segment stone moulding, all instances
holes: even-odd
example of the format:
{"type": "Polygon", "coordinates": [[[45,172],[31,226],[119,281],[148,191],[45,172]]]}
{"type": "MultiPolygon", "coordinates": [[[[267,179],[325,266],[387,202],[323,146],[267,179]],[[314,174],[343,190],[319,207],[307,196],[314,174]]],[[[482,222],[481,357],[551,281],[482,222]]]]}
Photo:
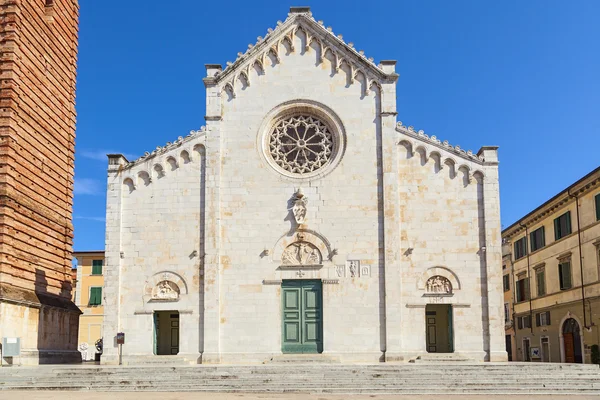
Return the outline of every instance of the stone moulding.
{"type": "Polygon", "coordinates": [[[466,151],[458,146],[453,146],[446,141],[441,141],[434,135],[430,136],[425,134],[423,130],[416,131],[412,126],[404,126],[402,122],[398,121],[395,130],[408,136],[442,149],[478,164],[483,165],[485,161],[483,157],[476,154],[469,150],[466,151]]]}
{"type": "Polygon", "coordinates": [[[298,264],[296,265],[291,265],[283,264],[278,267],[278,269],[283,270],[307,269],[316,270],[314,269],[319,269],[323,268],[323,264],[305,265],[298,264]]]}
{"type": "Polygon", "coordinates": [[[263,280],[262,283],[264,285],[280,285],[282,284],[282,280],[280,279],[278,280],[263,280]]]}
{"type": "Polygon", "coordinates": [[[165,146],[159,146],[151,152],[145,152],[144,155],[124,165],[123,170],[129,169],[143,162],[151,159],[156,156],[164,154],[173,149],[179,148],[190,141],[199,137],[206,136],[207,132],[207,128],[203,126],[198,130],[191,130],[187,136],[179,136],[178,139],[173,142],[167,142],[165,146]]]}

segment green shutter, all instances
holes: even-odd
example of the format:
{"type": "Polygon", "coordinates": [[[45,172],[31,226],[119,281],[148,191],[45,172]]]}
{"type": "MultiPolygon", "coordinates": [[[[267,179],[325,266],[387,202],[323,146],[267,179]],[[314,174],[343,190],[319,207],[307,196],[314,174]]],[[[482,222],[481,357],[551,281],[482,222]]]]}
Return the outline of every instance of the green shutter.
{"type": "Polygon", "coordinates": [[[600,221],[600,193],[595,196],[596,218],[597,219],[595,220],[600,221]]]}
{"type": "Polygon", "coordinates": [[[566,230],[563,234],[564,237],[572,232],[571,219],[570,215],[570,211],[569,210],[566,214],[566,230]]]}
{"type": "Polygon", "coordinates": [[[89,305],[101,305],[102,292],[102,288],[100,287],[94,287],[90,288],[90,296],[89,305]]]}
{"type": "Polygon", "coordinates": [[[516,288],[516,296],[517,302],[518,302],[522,301],[521,294],[521,286],[520,281],[517,281],[516,288]]]}
{"type": "Polygon", "coordinates": [[[541,315],[540,313],[536,313],[535,315],[536,321],[536,327],[542,326],[541,325],[541,315]]]}
{"type": "Polygon", "coordinates": [[[547,325],[551,325],[550,318],[550,311],[547,311],[546,314],[546,323],[547,325]]]}
{"type": "Polygon", "coordinates": [[[555,218],[557,219],[554,219],[554,224],[555,240],[559,240],[560,238],[560,227],[559,218],[555,218]]]}
{"type": "Polygon", "coordinates": [[[102,275],[103,260],[93,260],[92,263],[92,274],[95,275],[102,275]]]}
{"type": "Polygon", "coordinates": [[[529,300],[530,298],[530,293],[529,278],[526,278],[525,281],[525,290],[524,296],[525,294],[525,300],[529,300]]]}
{"type": "Polygon", "coordinates": [[[518,329],[522,329],[523,327],[523,317],[518,317],[517,320],[518,329]]]}
{"type": "Polygon", "coordinates": [[[571,288],[572,285],[571,280],[571,266],[570,262],[568,262],[563,264],[563,273],[564,277],[563,280],[566,289],[571,288]]]}

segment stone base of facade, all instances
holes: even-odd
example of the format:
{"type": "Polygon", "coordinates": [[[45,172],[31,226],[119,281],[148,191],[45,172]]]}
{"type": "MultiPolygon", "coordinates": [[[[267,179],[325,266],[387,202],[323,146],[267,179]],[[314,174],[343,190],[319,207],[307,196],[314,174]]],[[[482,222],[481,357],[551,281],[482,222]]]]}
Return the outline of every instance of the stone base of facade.
{"type": "Polygon", "coordinates": [[[0,337],[16,338],[20,339],[21,357],[4,358],[5,363],[28,365],[74,363],[81,363],[81,354],[77,349],[79,318],[81,312],[69,298],[29,290],[2,283],[0,287],[0,337]]]}
{"type": "Polygon", "coordinates": [[[497,352],[491,352],[489,361],[494,362],[507,362],[508,360],[508,353],[505,351],[501,351],[497,352]]]}
{"type": "Polygon", "coordinates": [[[5,358],[3,362],[15,365],[27,365],[58,364],[79,364],[82,362],[81,353],[76,350],[21,350],[21,357],[5,358]]]}

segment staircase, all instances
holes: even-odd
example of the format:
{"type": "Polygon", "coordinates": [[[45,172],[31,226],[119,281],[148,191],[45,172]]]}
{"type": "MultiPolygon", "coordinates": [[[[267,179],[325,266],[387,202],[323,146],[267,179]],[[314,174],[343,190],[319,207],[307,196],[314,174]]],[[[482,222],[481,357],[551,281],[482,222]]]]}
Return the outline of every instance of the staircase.
{"type": "Polygon", "coordinates": [[[10,367],[0,369],[0,390],[62,390],[85,391],[166,391],[178,392],[187,391],[243,393],[270,393],[394,394],[600,394],[600,370],[597,365],[534,363],[457,363],[448,361],[443,363],[387,364],[356,365],[307,363],[303,364],[271,363],[263,365],[242,366],[222,365],[113,367],[109,366],[66,366],[10,367]]]}

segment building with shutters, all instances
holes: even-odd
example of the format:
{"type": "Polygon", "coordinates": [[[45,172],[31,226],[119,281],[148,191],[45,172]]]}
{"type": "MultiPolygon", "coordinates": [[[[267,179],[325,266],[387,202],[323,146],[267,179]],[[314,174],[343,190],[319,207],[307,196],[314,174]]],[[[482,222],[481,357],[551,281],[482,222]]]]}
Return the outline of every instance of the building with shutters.
{"type": "Polygon", "coordinates": [[[397,119],[395,60],[376,63],[313,17],[308,7],[292,7],[285,21],[280,21],[224,68],[217,64],[206,65],[206,126],[130,161],[120,154],[109,155],[106,227],[106,263],[104,271],[104,363],[117,363],[116,333],[124,333],[123,360],[126,364],[162,356],[166,362],[223,363],[263,362],[300,353],[346,362],[399,361],[443,352],[474,360],[505,360],[497,147],[483,147],[474,154],[404,124],[397,119]]]}
{"type": "Polygon", "coordinates": [[[98,340],[102,338],[102,327],[104,316],[103,294],[104,278],[104,251],[83,251],[81,252],[74,252],[73,256],[77,263],[76,274],[76,282],[73,300],[78,307],[82,312],[79,321],[78,348],[82,355],[82,360],[87,361],[95,360],[97,351],[95,346],[98,340]]]}
{"type": "Polygon", "coordinates": [[[600,168],[597,168],[504,230],[502,236],[506,247],[503,256],[503,264],[507,266],[509,290],[513,297],[512,312],[510,325],[515,331],[513,344],[516,348],[516,361],[592,363],[592,346],[599,346],[600,304],[600,168]]]}

